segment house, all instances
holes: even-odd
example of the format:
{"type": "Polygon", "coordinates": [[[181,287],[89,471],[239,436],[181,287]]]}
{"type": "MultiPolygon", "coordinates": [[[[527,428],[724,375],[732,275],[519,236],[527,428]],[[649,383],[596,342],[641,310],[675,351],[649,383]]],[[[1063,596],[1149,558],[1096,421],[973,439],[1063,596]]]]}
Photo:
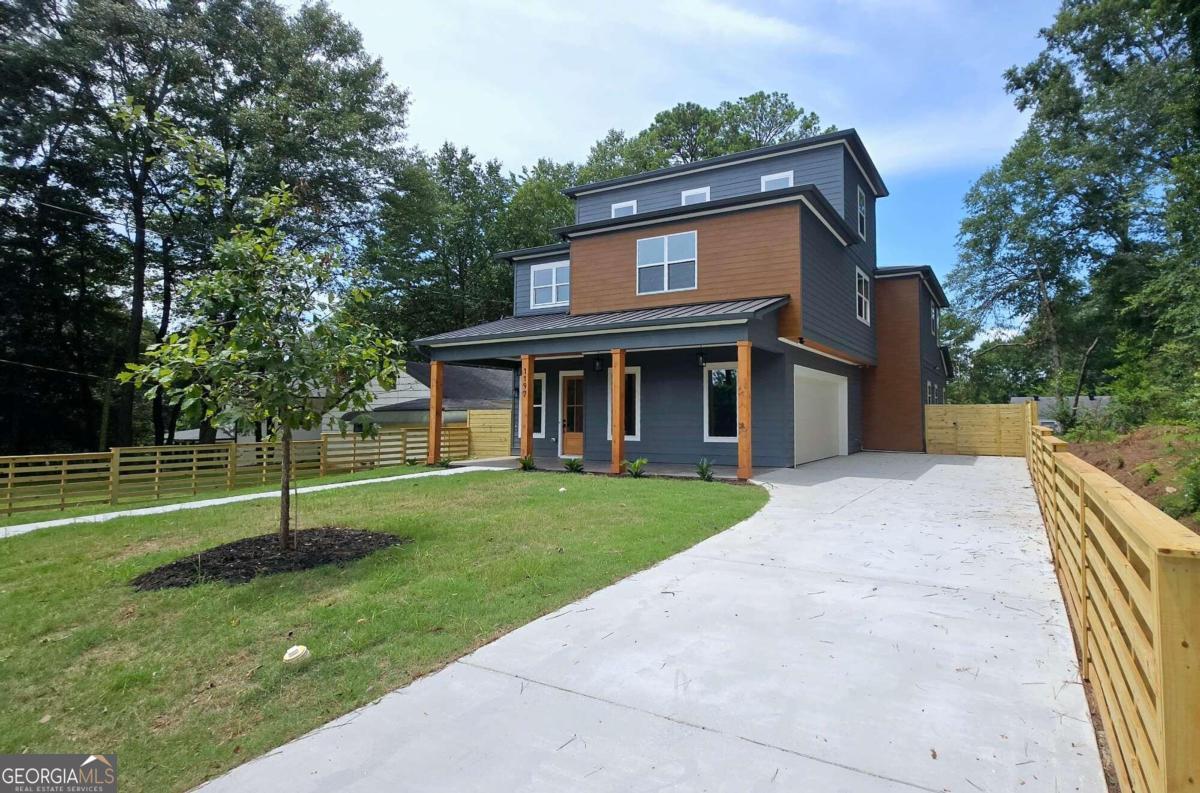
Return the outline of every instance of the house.
{"type": "Polygon", "coordinates": [[[643,457],[652,462],[693,464],[702,458],[738,468],[739,477],[749,477],[753,467],[789,466],[866,449],[923,450],[923,405],[942,400],[950,367],[937,341],[939,311],[948,301],[929,267],[878,267],[876,260],[876,202],[889,192],[856,131],[847,130],[566,189],[575,205],[575,223],[555,230],[557,243],[499,254],[513,269],[513,316],[416,340],[433,362],[431,439],[436,429],[439,372],[448,363],[512,367],[519,375],[520,404],[514,452],[523,455],[579,457],[621,471],[622,460],[643,457]]]}

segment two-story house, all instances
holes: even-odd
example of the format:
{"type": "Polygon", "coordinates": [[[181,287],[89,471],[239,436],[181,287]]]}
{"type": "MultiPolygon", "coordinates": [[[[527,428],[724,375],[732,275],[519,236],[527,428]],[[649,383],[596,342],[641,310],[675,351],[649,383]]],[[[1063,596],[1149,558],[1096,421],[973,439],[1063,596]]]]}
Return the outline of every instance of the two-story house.
{"type": "MultiPolygon", "coordinates": [[[[856,131],[848,130],[576,187],[565,191],[575,204],[575,224],[555,230],[561,243],[500,254],[513,267],[514,316],[417,340],[437,370],[443,362],[512,367],[520,373],[515,453],[540,457],[580,457],[621,470],[622,460],[643,457],[652,462],[737,464],[739,477],[749,477],[754,466],[777,468],[868,449],[923,450],[923,405],[942,399],[949,364],[937,341],[937,314],[948,302],[929,267],[880,268],[876,263],[875,206],[888,191],[856,131]]],[[[437,426],[431,421],[431,457],[436,457],[437,426]]]]}

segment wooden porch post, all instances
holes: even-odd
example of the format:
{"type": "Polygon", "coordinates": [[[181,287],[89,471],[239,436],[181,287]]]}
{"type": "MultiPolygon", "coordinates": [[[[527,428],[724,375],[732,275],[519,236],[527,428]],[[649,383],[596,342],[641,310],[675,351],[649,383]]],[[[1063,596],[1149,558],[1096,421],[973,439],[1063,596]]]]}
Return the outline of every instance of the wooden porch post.
{"type": "Polygon", "coordinates": [[[611,374],[611,456],[610,473],[617,475],[622,474],[624,462],[625,396],[626,381],[625,358],[625,349],[614,348],[611,352],[612,357],[611,374]]]}
{"type": "Polygon", "coordinates": [[[737,428],[738,460],[737,479],[748,480],[752,475],[752,447],[751,428],[752,424],[751,405],[752,397],[751,378],[751,341],[742,339],[738,344],[737,373],[737,428]]]}
{"type": "Polygon", "coordinates": [[[521,361],[519,414],[520,420],[520,457],[533,457],[533,415],[534,355],[521,355],[521,361]]]}
{"type": "Polygon", "coordinates": [[[427,446],[427,464],[436,464],[441,458],[443,389],[444,375],[444,363],[440,361],[432,361],[430,367],[429,432],[427,446]]]}

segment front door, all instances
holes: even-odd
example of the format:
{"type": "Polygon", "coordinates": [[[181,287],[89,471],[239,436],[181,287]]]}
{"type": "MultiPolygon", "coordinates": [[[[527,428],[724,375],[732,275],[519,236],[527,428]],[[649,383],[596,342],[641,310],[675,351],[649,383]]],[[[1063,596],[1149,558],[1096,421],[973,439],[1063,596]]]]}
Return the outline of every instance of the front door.
{"type": "Polygon", "coordinates": [[[584,402],[583,377],[576,375],[562,377],[561,439],[562,455],[576,457],[583,456],[584,402]]]}

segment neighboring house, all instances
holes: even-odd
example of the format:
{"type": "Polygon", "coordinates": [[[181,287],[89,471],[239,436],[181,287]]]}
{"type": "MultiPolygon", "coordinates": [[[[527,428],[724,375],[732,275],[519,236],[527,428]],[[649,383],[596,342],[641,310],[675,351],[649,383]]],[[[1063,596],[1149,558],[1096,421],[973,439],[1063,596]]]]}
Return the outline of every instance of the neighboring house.
{"type": "MultiPolygon", "coordinates": [[[[1061,429],[1058,420],[1059,403],[1057,397],[1047,396],[1018,396],[1010,398],[1010,404],[1021,404],[1033,401],[1037,401],[1039,424],[1053,427],[1056,431],[1061,429]]],[[[1082,393],[1079,398],[1078,411],[1087,411],[1099,414],[1106,412],[1112,400],[1112,396],[1091,396],[1082,393]]],[[[1065,398],[1068,406],[1074,407],[1074,396],[1065,398]]]]}
{"type": "Polygon", "coordinates": [[[876,201],[888,191],[855,130],[849,130],[566,189],[575,204],[575,224],[555,230],[560,243],[500,254],[513,268],[514,316],[417,340],[433,361],[507,366],[519,372],[521,405],[515,453],[606,460],[615,471],[623,460],[643,457],[652,462],[737,464],[743,477],[755,466],[789,466],[867,448],[922,451],[924,403],[942,401],[949,368],[937,341],[937,316],[948,301],[929,267],[882,268],[876,265],[876,201]]]}

